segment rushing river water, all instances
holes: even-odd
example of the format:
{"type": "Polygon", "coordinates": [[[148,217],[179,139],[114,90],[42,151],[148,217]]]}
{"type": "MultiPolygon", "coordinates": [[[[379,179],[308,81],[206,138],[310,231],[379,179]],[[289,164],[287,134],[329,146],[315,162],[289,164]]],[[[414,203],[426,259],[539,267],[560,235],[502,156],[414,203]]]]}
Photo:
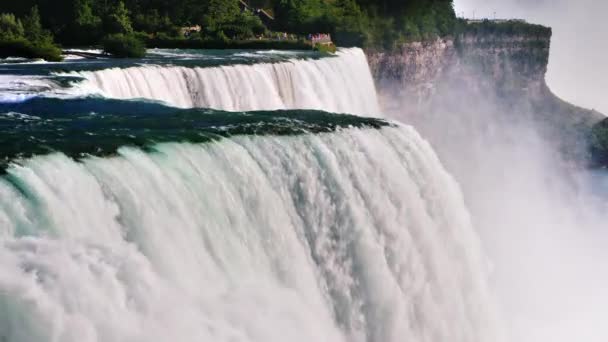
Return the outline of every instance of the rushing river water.
{"type": "MultiPolygon", "coordinates": [[[[456,159],[439,146],[439,156],[416,130],[383,114],[364,53],[358,49],[343,49],[333,58],[310,52],[285,52],[152,50],[141,60],[70,59],[60,63],[43,63],[11,59],[0,62],[0,342],[270,341],[354,341],[499,342],[513,336],[529,338],[567,336],[548,332],[561,317],[527,327],[542,315],[522,303],[552,282],[547,278],[512,298],[501,289],[521,284],[506,278],[539,280],[531,275],[543,265],[530,250],[547,247],[547,257],[553,259],[556,245],[537,244],[537,237],[554,229],[556,240],[575,233],[562,219],[584,222],[566,201],[548,199],[555,178],[543,174],[540,162],[503,164],[466,160],[471,169],[454,167],[456,159]],[[505,250],[528,266],[504,264],[505,250]],[[564,216],[552,217],[558,208],[564,216]]],[[[591,184],[599,199],[608,192],[608,176],[598,170],[591,184]]],[[[562,296],[564,308],[587,309],[585,297],[572,306],[562,296]]],[[[592,250],[593,257],[572,260],[577,267],[603,253],[592,250]]],[[[557,297],[537,296],[539,306],[557,297]]],[[[586,282],[589,275],[584,269],[576,275],[586,282]]],[[[588,288],[595,295],[604,281],[588,288]]],[[[568,256],[579,248],[558,250],[568,256]]],[[[552,293],[565,294],[554,284],[552,293]]],[[[572,317],[597,318],[600,314],[572,317]]],[[[571,290],[581,291],[573,281],[571,290]]]]}

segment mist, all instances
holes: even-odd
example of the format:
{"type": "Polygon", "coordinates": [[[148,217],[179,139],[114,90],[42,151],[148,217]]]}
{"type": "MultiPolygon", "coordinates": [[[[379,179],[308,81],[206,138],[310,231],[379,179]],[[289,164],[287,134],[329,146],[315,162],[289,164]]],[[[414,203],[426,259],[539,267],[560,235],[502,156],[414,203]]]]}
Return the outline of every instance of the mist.
{"type": "Polygon", "coordinates": [[[599,0],[455,0],[455,10],[459,16],[482,18],[518,18],[553,27],[553,36],[547,81],[549,86],[557,95],[574,104],[599,111],[605,114],[608,113],[608,99],[605,94],[608,84],[608,65],[605,61],[608,45],[604,35],[608,32],[608,22],[604,19],[608,10],[608,2],[599,0]]]}
{"type": "Polygon", "coordinates": [[[461,186],[476,229],[481,236],[491,270],[491,280],[503,318],[507,340],[526,342],[550,341],[555,342],[583,341],[588,342],[602,342],[608,340],[608,328],[604,321],[608,314],[608,269],[604,265],[608,257],[608,235],[604,227],[608,219],[605,197],[601,198],[594,189],[596,185],[587,170],[575,166],[560,153],[557,143],[565,137],[547,133],[547,123],[538,120],[536,113],[530,107],[508,103],[484,85],[493,84],[489,76],[473,67],[446,73],[442,79],[436,80],[434,94],[429,103],[419,106],[415,115],[404,113],[413,105],[399,93],[399,85],[383,85],[381,89],[393,89],[394,93],[387,95],[392,105],[389,111],[392,118],[411,124],[432,144],[444,165],[461,186]],[[461,84],[478,85],[465,87],[461,84]]]}

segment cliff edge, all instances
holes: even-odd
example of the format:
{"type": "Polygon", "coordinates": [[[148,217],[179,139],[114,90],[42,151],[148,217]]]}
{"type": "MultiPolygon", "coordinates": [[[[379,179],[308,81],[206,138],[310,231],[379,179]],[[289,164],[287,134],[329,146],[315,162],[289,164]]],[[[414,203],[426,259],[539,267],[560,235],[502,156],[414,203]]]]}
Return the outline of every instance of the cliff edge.
{"type": "Polygon", "coordinates": [[[486,112],[490,111],[501,120],[511,122],[526,119],[534,120],[543,136],[555,143],[568,159],[588,160],[588,138],[592,127],[605,117],[600,113],[575,106],[560,99],[552,93],[545,81],[552,33],[550,28],[516,21],[466,23],[459,33],[453,37],[424,42],[415,42],[404,44],[394,51],[366,50],[368,59],[384,109],[403,120],[416,126],[425,124],[431,112],[452,116],[471,111],[486,112]]]}

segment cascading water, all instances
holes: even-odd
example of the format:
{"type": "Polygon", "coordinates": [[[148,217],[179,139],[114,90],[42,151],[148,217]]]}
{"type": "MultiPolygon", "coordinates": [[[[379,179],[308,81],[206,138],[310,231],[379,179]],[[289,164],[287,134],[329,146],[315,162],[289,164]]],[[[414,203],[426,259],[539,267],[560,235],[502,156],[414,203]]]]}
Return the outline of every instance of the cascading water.
{"type": "Polygon", "coordinates": [[[204,340],[225,341],[497,341],[485,279],[484,259],[457,186],[449,177],[430,148],[410,127],[379,129],[353,129],[332,133],[286,137],[240,137],[202,145],[172,144],[157,145],[152,153],[124,147],[114,158],[89,158],[78,164],[60,153],[28,160],[11,168],[0,182],[1,263],[0,272],[0,339],[7,341],[199,341],[204,340]]]}
{"type": "Polygon", "coordinates": [[[145,66],[71,73],[86,79],[75,85],[79,94],[92,90],[107,97],[66,99],[40,97],[20,103],[0,104],[1,163],[0,190],[0,341],[116,342],[187,341],[330,341],[376,342],[407,341],[501,342],[503,335],[488,285],[486,261],[460,191],[429,146],[411,127],[374,119],[309,111],[230,113],[196,109],[181,109],[133,99],[146,98],[181,107],[215,107],[223,110],[308,108],[379,116],[375,90],[361,49],[342,51],[338,57],[267,64],[212,67],[145,66]]]}
{"type": "Polygon", "coordinates": [[[296,60],[280,63],[267,63],[248,65],[236,65],[206,68],[194,67],[142,66],[138,67],[106,69],[98,71],[76,73],[86,79],[79,87],[108,97],[122,99],[144,98],[161,101],[183,108],[199,107],[219,109],[231,111],[297,109],[316,109],[339,113],[360,114],[366,116],[378,116],[380,112],[373,81],[365,55],[361,49],[348,49],[340,52],[337,57],[314,60],[296,60]]]}

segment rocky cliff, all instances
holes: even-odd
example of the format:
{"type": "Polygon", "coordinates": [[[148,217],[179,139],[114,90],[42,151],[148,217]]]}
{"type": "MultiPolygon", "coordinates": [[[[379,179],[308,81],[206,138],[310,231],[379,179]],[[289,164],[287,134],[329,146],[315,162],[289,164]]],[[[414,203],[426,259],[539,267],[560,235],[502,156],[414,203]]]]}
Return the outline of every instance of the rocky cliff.
{"type": "Polygon", "coordinates": [[[370,50],[366,51],[370,65],[384,109],[398,118],[419,126],[429,125],[429,116],[434,115],[433,122],[442,121],[449,115],[451,120],[461,114],[472,112],[493,112],[493,117],[508,122],[529,119],[536,123],[543,135],[554,142],[569,157],[581,159],[585,156],[588,131],[604,116],[599,113],[574,106],[561,100],[551,92],[545,81],[550,49],[551,29],[539,26],[518,23],[515,29],[511,26],[505,27],[488,23],[482,28],[467,29],[455,38],[439,39],[434,41],[409,43],[392,52],[370,50]]]}

